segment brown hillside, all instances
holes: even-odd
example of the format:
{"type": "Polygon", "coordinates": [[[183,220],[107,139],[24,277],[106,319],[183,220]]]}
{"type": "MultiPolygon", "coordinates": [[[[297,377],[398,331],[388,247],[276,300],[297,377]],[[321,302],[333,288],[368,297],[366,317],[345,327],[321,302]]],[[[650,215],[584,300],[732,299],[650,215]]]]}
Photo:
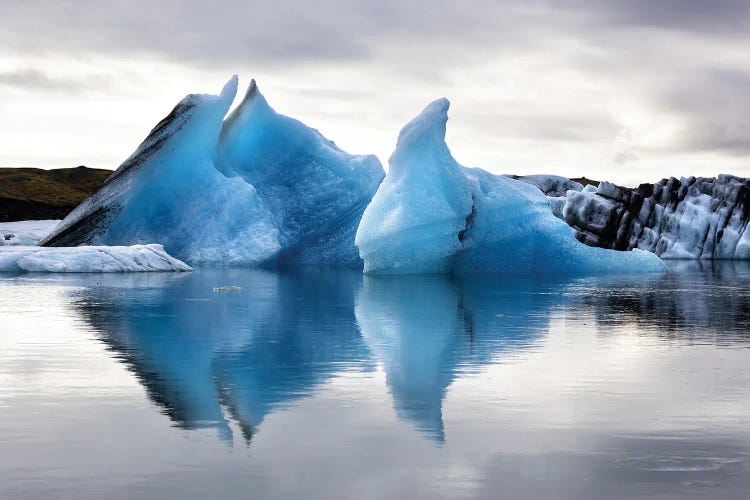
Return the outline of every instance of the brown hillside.
{"type": "Polygon", "coordinates": [[[30,168],[0,168],[0,222],[23,220],[62,219],[82,201],[102,185],[105,180],[113,173],[109,170],[93,169],[81,166],[76,168],[49,170],[30,168]]]}

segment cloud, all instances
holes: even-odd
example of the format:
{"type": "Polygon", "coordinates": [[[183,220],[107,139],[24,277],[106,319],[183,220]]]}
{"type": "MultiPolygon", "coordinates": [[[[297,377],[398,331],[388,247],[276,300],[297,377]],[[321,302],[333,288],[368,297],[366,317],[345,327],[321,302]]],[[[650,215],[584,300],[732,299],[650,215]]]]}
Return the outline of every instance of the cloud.
{"type": "Polygon", "coordinates": [[[714,151],[721,150],[736,155],[750,155],[750,100],[747,96],[750,88],[750,71],[718,68],[706,68],[684,74],[678,83],[662,90],[661,100],[666,108],[683,118],[685,125],[678,137],[677,147],[693,151],[710,150],[714,151]]]}
{"type": "Polygon", "coordinates": [[[75,93],[94,88],[100,88],[103,84],[105,80],[101,77],[97,77],[81,80],[66,78],[52,77],[41,71],[34,69],[23,69],[14,71],[0,73],[0,86],[8,86],[18,88],[24,90],[36,90],[69,93],[75,93]]]}
{"type": "MultiPolygon", "coordinates": [[[[512,0],[506,1],[404,0],[277,0],[273,2],[220,0],[164,0],[156,2],[114,0],[32,1],[0,0],[0,64],[9,57],[13,67],[31,65],[32,69],[1,73],[0,86],[33,89],[53,95],[91,89],[91,80],[66,73],[66,61],[89,62],[91,71],[109,75],[118,100],[153,107],[154,98],[177,99],[187,92],[212,90],[201,85],[235,72],[257,78],[279,109],[324,129],[340,145],[386,156],[399,127],[430,100],[446,95],[453,103],[451,132],[456,152],[479,166],[520,161],[563,169],[564,164],[593,177],[617,176],[682,153],[711,153],[710,161],[725,159],[735,161],[750,153],[750,99],[746,98],[750,61],[750,3],[742,0],[512,0]],[[613,141],[623,129],[633,130],[628,152],[608,154],[613,141]],[[596,161],[609,165],[609,172],[591,171],[596,161]]],[[[678,167],[687,170],[683,156],[678,167]]]]}

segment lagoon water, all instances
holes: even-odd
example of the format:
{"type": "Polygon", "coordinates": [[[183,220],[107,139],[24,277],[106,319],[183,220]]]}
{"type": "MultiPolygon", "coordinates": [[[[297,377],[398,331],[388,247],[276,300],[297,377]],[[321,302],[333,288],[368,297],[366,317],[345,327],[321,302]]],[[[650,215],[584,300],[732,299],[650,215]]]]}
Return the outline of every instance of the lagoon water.
{"type": "Polygon", "coordinates": [[[0,276],[0,498],[326,498],[562,498],[750,498],[750,264],[671,263],[674,270],[666,275],[541,281],[483,277],[417,276],[383,277],[329,271],[280,273],[242,269],[217,269],[178,274],[0,276]],[[241,291],[214,293],[214,287],[239,286],[241,291]]]}

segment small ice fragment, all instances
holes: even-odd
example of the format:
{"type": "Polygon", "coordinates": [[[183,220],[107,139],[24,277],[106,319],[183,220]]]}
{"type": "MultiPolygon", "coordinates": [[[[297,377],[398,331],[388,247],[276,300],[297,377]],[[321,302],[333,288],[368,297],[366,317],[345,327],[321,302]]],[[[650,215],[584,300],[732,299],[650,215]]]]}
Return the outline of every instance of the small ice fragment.
{"type": "Polygon", "coordinates": [[[237,293],[241,292],[241,287],[237,286],[224,286],[220,287],[215,287],[212,289],[214,293],[237,293]]]}

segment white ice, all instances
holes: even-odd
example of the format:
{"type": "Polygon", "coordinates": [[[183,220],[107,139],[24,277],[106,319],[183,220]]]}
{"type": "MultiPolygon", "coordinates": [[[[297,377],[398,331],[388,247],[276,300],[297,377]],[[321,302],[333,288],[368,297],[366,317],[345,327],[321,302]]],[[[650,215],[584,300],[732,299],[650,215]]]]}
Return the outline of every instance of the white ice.
{"type": "Polygon", "coordinates": [[[29,246],[0,246],[0,272],[98,273],[176,271],[192,271],[191,267],[167,254],[161,245],[149,244],[148,245],[118,246],[45,247],[29,246]]]}
{"type": "Polygon", "coordinates": [[[448,101],[441,99],[431,104],[401,131],[396,148],[390,160],[390,170],[364,214],[356,235],[356,244],[365,263],[365,272],[396,274],[435,272],[453,272],[460,273],[487,272],[517,274],[569,274],[659,272],[665,269],[663,262],[654,255],[644,251],[619,252],[589,247],[577,241],[569,227],[553,215],[548,199],[537,187],[508,177],[494,175],[482,170],[464,168],[455,161],[445,143],[448,101]]]}
{"type": "Polygon", "coordinates": [[[20,221],[0,223],[0,246],[12,246],[35,245],[51,231],[60,221],[58,220],[27,220],[25,221],[20,221]]]}
{"type": "Polygon", "coordinates": [[[583,185],[577,182],[561,176],[553,175],[536,174],[519,177],[518,180],[535,186],[548,196],[553,197],[565,196],[568,190],[580,191],[583,189],[583,185]]]}

